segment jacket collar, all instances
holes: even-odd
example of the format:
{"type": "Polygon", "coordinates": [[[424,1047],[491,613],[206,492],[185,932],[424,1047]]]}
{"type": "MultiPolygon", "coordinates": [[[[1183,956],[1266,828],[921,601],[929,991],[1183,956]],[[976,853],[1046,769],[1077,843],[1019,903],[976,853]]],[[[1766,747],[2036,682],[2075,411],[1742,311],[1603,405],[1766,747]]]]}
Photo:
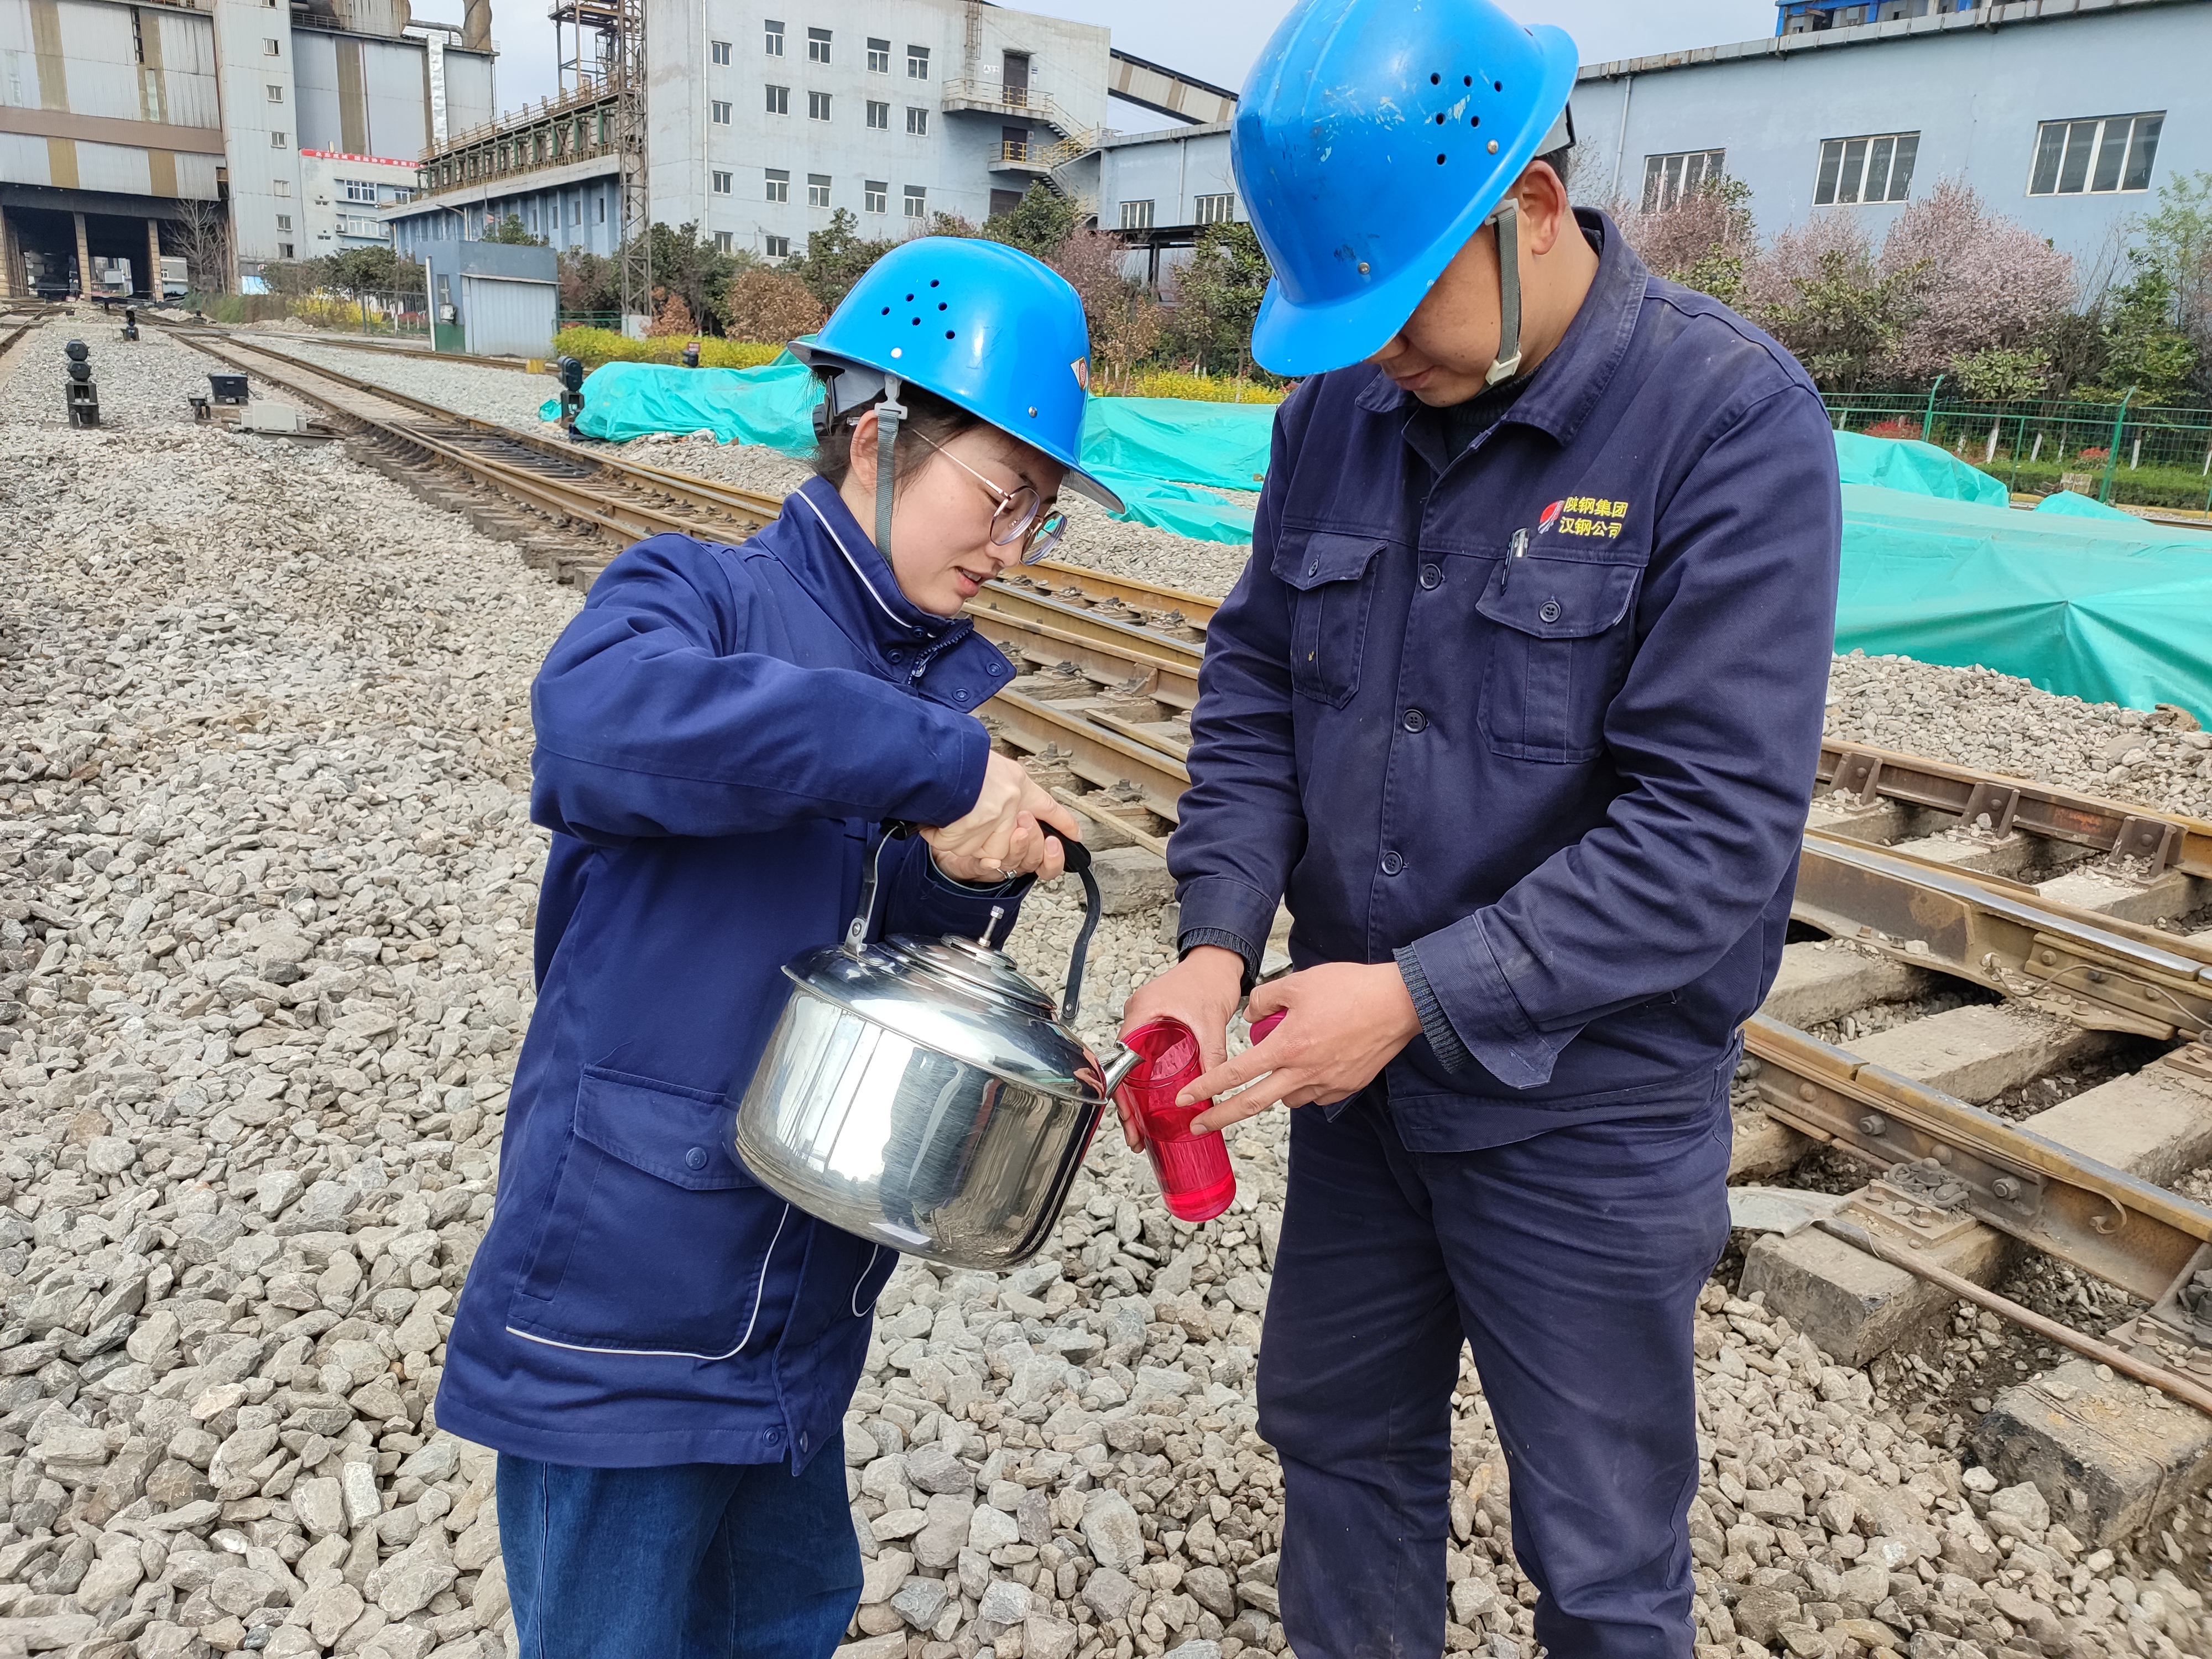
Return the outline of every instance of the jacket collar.
{"type": "MultiPolygon", "coordinates": [[[[1559,345],[1540,365],[1526,389],[1500,420],[1539,428],[1564,445],[1571,440],[1607,389],[1632,342],[1650,274],[1607,216],[1597,209],[1575,209],[1577,222],[1599,241],[1600,265],[1590,289],[1559,345]]],[[[1419,406],[1419,400],[1376,368],[1356,401],[1358,407],[1377,415],[1419,406]]]]}
{"type": "Polygon", "coordinates": [[[1000,651],[976,635],[969,617],[943,617],[924,611],[903,595],[887,562],[830,483],[816,477],[787,498],[781,518],[759,539],[854,643],[877,659],[886,676],[935,701],[971,711],[1012,678],[1012,666],[1000,651]]]}

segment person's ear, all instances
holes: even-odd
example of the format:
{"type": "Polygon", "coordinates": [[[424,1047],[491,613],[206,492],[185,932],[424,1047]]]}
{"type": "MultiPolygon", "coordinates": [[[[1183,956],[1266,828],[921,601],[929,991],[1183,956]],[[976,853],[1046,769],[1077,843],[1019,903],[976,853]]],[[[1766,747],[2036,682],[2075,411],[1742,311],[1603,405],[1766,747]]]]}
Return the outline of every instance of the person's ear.
{"type": "Polygon", "coordinates": [[[854,424],[849,439],[848,462],[849,475],[862,489],[872,491],[876,485],[878,421],[876,412],[871,408],[854,424]]]}
{"type": "Polygon", "coordinates": [[[1532,257],[1541,257],[1550,252],[1568,225],[1573,221],[1566,187],[1555,171],[1542,161],[1533,161],[1516,184],[1514,193],[1518,204],[1522,245],[1532,257]]]}

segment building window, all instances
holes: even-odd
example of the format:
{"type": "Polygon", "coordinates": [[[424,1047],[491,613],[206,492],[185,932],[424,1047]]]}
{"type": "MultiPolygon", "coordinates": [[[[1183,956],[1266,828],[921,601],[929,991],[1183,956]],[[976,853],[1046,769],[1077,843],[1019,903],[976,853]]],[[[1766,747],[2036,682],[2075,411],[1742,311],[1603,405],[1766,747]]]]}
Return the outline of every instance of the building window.
{"type": "Polygon", "coordinates": [[[764,21],[765,54],[780,58],[785,55],[784,35],[784,23],[777,21],[764,21]]]}
{"type": "Polygon", "coordinates": [[[764,238],[764,251],[767,256],[773,258],[782,258],[789,257],[791,251],[790,238],[784,236],[770,235],[764,238]]]}
{"type": "Polygon", "coordinates": [[[732,193],[732,176],[729,171],[714,171],[712,174],[712,187],[714,193],[726,195],[732,193]]]}
{"type": "Polygon", "coordinates": [[[283,149],[288,146],[288,134],[282,131],[272,131],[270,136],[270,143],[272,148],[283,149]]]}
{"type": "Polygon", "coordinates": [[[732,62],[732,44],[726,41],[714,40],[710,42],[711,63],[719,65],[726,65],[732,62]]]}
{"type": "Polygon", "coordinates": [[[866,100],[866,126],[872,130],[888,131],[890,106],[887,102],[866,100]]]}
{"type": "Polygon", "coordinates": [[[789,88],[770,85],[766,88],[766,112],[773,116],[787,116],[789,112],[789,88]]]}
{"type": "Polygon", "coordinates": [[[871,38],[866,41],[866,68],[870,72],[889,74],[890,66],[890,42],[887,40],[871,38]]]}
{"type": "Polygon", "coordinates": [[[273,193],[279,198],[289,198],[290,193],[289,180],[283,179],[273,180],[273,193]]]}
{"type": "Polygon", "coordinates": [[[1124,231],[1150,229],[1153,224],[1154,204],[1152,200],[1124,201],[1121,204],[1119,228],[1124,231]]]}
{"type": "Polygon", "coordinates": [[[1198,196],[1194,200],[1195,222],[1200,225],[1231,222],[1234,217],[1234,196],[1231,192],[1198,196]]]}
{"type": "Polygon", "coordinates": [[[907,47],[907,66],[909,78],[926,79],[929,78],[930,50],[927,46],[910,45],[907,47]]]}
{"type": "Polygon", "coordinates": [[[266,86],[267,100],[269,103],[281,105],[283,101],[283,90],[281,84],[270,83],[266,86]]]}
{"type": "Polygon", "coordinates": [[[715,246],[718,252],[729,253],[734,251],[734,234],[727,231],[715,233],[715,246]]]}
{"type": "Polygon", "coordinates": [[[295,245],[289,241],[278,244],[279,258],[285,260],[289,260],[295,258],[295,245]]]}
{"type": "Polygon", "coordinates": [[[765,200],[773,203],[788,203],[790,172],[781,169],[765,169],[766,191],[765,200]]]}
{"type": "Polygon", "coordinates": [[[598,209],[598,222],[604,225],[606,222],[606,199],[603,195],[597,198],[598,209]]]}
{"type": "Polygon", "coordinates": [[[828,65],[830,62],[831,30],[811,27],[807,30],[808,58],[811,63],[828,65]]]}
{"type": "Polygon", "coordinates": [[[824,209],[831,207],[831,176],[809,173],[807,181],[809,207],[824,209]]]}
{"type": "Polygon", "coordinates": [[[1669,211],[1710,185],[1717,184],[1723,175],[1725,150],[1715,149],[1645,156],[1641,210],[1649,213],[1669,211]]]}
{"type": "Polygon", "coordinates": [[[908,106],[906,112],[906,131],[912,136],[927,136],[928,131],[928,111],[924,107],[908,106]]]}
{"type": "Polygon", "coordinates": [[[276,228],[282,232],[290,232],[293,228],[291,215],[286,214],[278,214],[275,216],[276,228]]]}
{"type": "Polygon", "coordinates": [[[2148,191],[2164,115],[2164,112],[2041,123],[2027,194],[2042,195],[2148,191]]]}
{"type": "Polygon", "coordinates": [[[904,187],[903,203],[904,216],[911,220],[920,220],[927,217],[927,194],[925,186],[910,185],[904,187]]]}
{"type": "Polygon", "coordinates": [[[730,125],[732,118],[732,104],[726,100],[711,100],[711,118],[714,125],[730,125]]]}
{"type": "Polygon", "coordinates": [[[276,39],[264,37],[264,55],[273,57],[281,56],[280,42],[276,39]]]}
{"type": "Polygon", "coordinates": [[[340,182],[345,201],[357,203],[374,204],[377,198],[377,189],[374,181],[347,179],[340,182]]]}
{"type": "Polygon", "coordinates": [[[831,94],[825,92],[809,91],[808,100],[809,119],[820,122],[829,122],[831,118],[831,94]]]}
{"type": "Polygon", "coordinates": [[[868,180],[864,182],[864,211],[873,214],[884,214],[887,212],[888,182],[868,180]]]}
{"type": "Polygon", "coordinates": [[[1920,136],[1915,132],[1827,140],[1822,143],[1814,198],[1815,205],[1870,204],[1907,200],[1920,136]]]}

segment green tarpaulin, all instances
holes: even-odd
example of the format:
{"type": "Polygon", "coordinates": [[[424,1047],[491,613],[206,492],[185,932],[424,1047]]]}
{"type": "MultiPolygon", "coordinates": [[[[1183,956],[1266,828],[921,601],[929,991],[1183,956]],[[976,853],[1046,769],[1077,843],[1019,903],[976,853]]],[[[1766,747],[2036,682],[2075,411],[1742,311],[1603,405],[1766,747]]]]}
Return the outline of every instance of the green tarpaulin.
{"type": "Polygon", "coordinates": [[[1844,483],[1880,486],[1926,495],[2004,507],[2008,501],[2008,491],[2002,483],[1935,446],[1917,441],[1876,438],[1840,430],[1834,434],[1841,479],[1844,483]]]}
{"type": "MultiPolygon", "coordinates": [[[[752,369],[686,368],[659,364],[617,362],[603,364],[584,380],[584,408],[575,424],[580,434],[593,439],[618,442],[652,434],[711,432],[719,441],[763,445],[792,455],[810,452],[814,443],[810,412],[820,392],[809,370],[787,353],[770,364],[752,369]]],[[[559,418],[558,398],[541,405],[542,419],[559,418]]]]}
{"type": "Polygon", "coordinates": [[[2069,490],[2062,490],[2042,499],[2034,508],[2034,512],[2097,520],[2138,522],[2133,516],[2088,496],[2069,490]]]}
{"type": "Polygon", "coordinates": [[[2173,702],[2209,723],[2212,720],[2212,535],[2144,523],[2028,514],[1869,486],[1846,485],[1837,647],[1954,665],[1981,665],[2019,677],[2054,692],[2142,708],[2173,702]]]}

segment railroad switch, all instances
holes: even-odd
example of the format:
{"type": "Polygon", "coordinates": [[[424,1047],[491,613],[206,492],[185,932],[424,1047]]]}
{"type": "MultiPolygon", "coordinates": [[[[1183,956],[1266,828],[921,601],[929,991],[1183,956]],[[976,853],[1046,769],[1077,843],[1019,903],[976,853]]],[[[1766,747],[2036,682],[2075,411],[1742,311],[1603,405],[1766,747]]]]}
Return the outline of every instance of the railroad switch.
{"type": "Polygon", "coordinates": [[[1978,1224],[1966,1207],[1969,1188],[1936,1158],[1897,1164],[1851,1197],[1845,1208],[1859,1218],[1869,1221],[1922,1249],[1941,1244],[1978,1224]]]}
{"type": "Polygon", "coordinates": [[[100,423],[97,388],[90,368],[88,347],[82,340],[70,340],[64,349],[67,377],[65,383],[65,407],[70,425],[77,428],[97,427],[100,423]]]}

